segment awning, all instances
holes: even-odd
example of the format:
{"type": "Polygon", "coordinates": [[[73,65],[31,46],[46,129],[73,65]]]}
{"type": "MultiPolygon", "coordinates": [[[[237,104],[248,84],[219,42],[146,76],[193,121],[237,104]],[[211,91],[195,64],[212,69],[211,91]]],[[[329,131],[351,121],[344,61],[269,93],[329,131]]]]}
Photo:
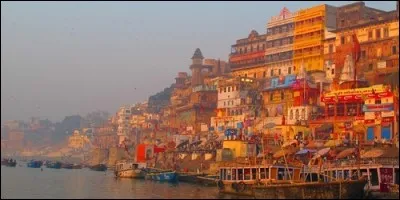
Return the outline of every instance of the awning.
{"type": "Polygon", "coordinates": [[[309,153],[313,153],[317,152],[317,151],[313,149],[304,149],[299,151],[295,154],[298,155],[305,154],[311,152],[309,153]]]}
{"type": "Polygon", "coordinates": [[[179,144],[176,148],[180,148],[189,143],[189,140],[185,140],[185,141],[179,144]]]}
{"type": "Polygon", "coordinates": [[[292,145],[292,144],[296,144],[297,142],[297,140],[291,140],[293,141],[285,142],[282,146],[282,147],[286,147],[292,145]]]}
{"type": "Polygon", "coordinates": [[[310,141],[310,143],[305,147],[313,149],[318,148],[320,148],[324,146],[323,142],[315,141],[310,141]]]}
{"type": "Polygon", "coordinates": [[[355,152],[356,149],[354,148],[348,148],[350,149],[346,149],[342,151],[338,154],[336,156],[337,159],[341,159],[351,155],[355,152]]]}
{"type": "Polygon", "coordinates": [[[372,149],[368,151],[366,151],[363,155],[362,153],[361,158],[376,158],[384,154],[384,151],[381,149],[372,149]]]}
{"type": "Polygon", "coordinates": [[[311,159],[314,159],[325,155],[326,154],[330,151],[330,148],[325,148],[320,150],[314,155],[315,156],[311,159]]]}

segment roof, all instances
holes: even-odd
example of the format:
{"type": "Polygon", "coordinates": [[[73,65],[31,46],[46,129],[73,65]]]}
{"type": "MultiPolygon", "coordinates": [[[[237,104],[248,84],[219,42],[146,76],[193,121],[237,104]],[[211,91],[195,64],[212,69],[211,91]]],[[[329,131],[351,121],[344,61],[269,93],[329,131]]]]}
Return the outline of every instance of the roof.
{"type": "Polygon", "coordinates": [[[200,49],[198,47],[195,51],[193,57],[192,55],[192,59],[204,59],[204,58],[200,49]]]}

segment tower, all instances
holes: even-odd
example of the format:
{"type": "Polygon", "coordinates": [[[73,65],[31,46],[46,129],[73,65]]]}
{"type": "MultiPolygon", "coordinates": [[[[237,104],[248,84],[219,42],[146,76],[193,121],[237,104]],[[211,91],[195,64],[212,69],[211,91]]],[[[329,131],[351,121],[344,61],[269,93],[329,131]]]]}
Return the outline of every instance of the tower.
{"type": "Polygon", "coordinates": [[[203,68],[203,60],[204,58],[199,48],[197,48],[194,53],[194,54],[191,59],[192,59],[192,65],[190,65],[190,68],[192,72],[192,79],[191,81],[192,87],[195,86],[203,84],[203,80],[202,77],[201,72],[203,68]]]}

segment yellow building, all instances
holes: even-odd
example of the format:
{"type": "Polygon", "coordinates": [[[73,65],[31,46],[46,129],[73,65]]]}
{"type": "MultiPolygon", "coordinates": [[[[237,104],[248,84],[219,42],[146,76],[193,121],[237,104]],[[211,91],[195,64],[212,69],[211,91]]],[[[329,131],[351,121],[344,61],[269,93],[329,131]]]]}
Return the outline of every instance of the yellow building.
{"type": "Polygon", "coordinates": [[[255,156],[256,152],[256,149],[254,144],[249,144],[248,142],[239,140],[225,140],[223,143],[223,149],[228,149],[232,152],[233,156],[231,157],[235,158],[242,157],[255,156]]]}
{"type": "Polygon", "coordinates": [[[322,71],[324,64],[324,45],[325,35],[327,32],[336,28],[336,8],[328,5],[324,5],[316,6],[311,8],[305,9],[298,11],[295,17],[294,21],[295,21],[293,49],[294,50],[293,59],[294,70],[296,74],[297,73],[301,72],[302,67],[303,63],[305,68],[308,71],[322,71]]]}
{"type": "Polygon", "coordinates": [[[82,134],[77,130],[75,130],[72,136],[69,137],[68,143],[68,147],[76,149],[80,149],[84,147],[85,144],[88,140],[87,136],[82,134]]]}

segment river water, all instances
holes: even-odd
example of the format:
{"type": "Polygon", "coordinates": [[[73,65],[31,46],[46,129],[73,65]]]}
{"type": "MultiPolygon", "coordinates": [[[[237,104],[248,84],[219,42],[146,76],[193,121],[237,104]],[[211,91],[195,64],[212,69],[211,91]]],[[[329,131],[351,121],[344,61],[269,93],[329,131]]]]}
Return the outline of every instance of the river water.
{"type": "Polygon", "coordinates": [[[167,183],[162,183],[149,180],[121,179],[116,179],[113,174],[113,171],[102,172],[92,171],[88,169],[53,169],[43,168],[43,170],[22,166],[18,166],[14,168],[10,167],[1,166],[1,198],[31,198],[35,199],[58,198],[121,198],[140,199],[144,198],[159,199],[170,199],[175,198],[182,199],[187,198],[204,199],[208,198],[217,199],[233,199],[238,198],[233,196],[219,195],[216,187],[208,187],[185,183],[179,183],[175,184],[167,183]]]}

